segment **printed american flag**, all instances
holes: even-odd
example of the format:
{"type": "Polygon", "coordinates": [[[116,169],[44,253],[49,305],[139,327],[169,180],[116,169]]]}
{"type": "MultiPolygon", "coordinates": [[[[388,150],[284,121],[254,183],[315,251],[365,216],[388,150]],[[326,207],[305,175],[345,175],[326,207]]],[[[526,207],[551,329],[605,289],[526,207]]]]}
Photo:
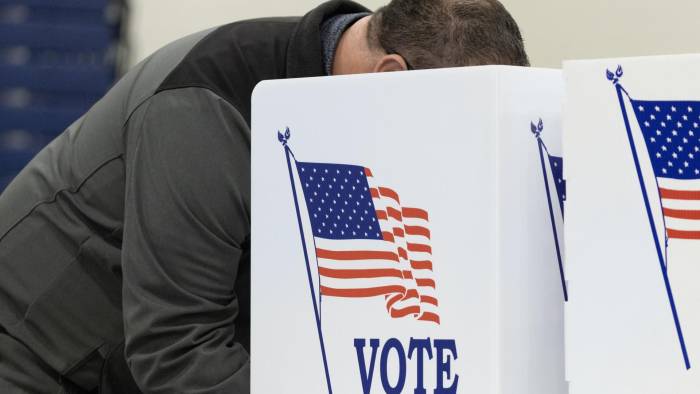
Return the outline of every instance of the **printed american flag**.
{"type": "Polygon", "coordinates": [[[547,152],[548,157],[553,179],[554,180],[557,194],[557,198],[561,209],[562,215],[564,211],[564,202],[566,199],[566,183],[563,177],[563,158],[561,157],[551,155],[547,152]]]}
{"type": "Polygon", "coordinates": [[[541,119],[538,125],[531,123],[531,129],[537,138],[546,192],[549,211],[549,216],[559,269],[560,278],[563,291],[564,300],[569,301],[568,292],[562,256],[562,252],[559,241],[560,237],[559,233],[561,226],[556,218],[554,205],[555,197],[560,209],[561,217],[562,221],[564,217],[564,202],[566,198],[566,182],[563,178],[563,161],[562,157],[551,155],[540,135],[543,129],[543,124],[541,119]],[[550,187],[550,176],[554,184],[554,188],[550,187]],[[546,162],[544,155],[548,156],[546,162]]]}
{"type": "Polygon", "coordinates": [[[641,101],[631,100],[632,104],[646,144],[655,175],[661,200],[667,237],[673,239],[700,240],[700,102],[680,101],[641,101]]]}
{"type": "Polygon", "coordinates": [[[440,324],[433,267],[428,212],[422,209],[402,206],[398,193],[389,188],[377,185],[370,169],[353,165],[295,162],[308,212],[313,233],[318,270],[321,296],[358,298],[371,297],[385,297],[388,314],[394,318],[408,317],[440,324]]]}

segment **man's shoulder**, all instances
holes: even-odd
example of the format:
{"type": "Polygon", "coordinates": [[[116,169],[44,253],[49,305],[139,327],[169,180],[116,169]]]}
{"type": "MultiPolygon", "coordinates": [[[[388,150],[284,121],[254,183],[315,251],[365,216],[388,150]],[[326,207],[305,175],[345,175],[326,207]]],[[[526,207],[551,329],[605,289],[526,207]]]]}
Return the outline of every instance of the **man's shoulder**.
{"type": "Polygon", "coordinates": [[[285,74],[288,44],[299,22],[299,18],[289,17],[287,18],[268,18],[240,21],[224,25],[214,29],[197,43],[163,81],[155,92],[190,87],[197,87],[209,89],[229,102],[245,116],[250,111],[249,106],[250,95],[255,85],[261,80],[283,78],[285,74]]]}
{"type": "Polygon", "coordinates": [[[233,47],[245,50],[247,45],[271,45],[279,42],[279,40],[288,41],[291,37],[299,24],[301,17],[270,17],[266,18],[261,18],[244,20],[233,22],[219,26],[212,30],[198,46],[195,50],[200,50],[194,53],[206,53],[204,49],[222,48],[227,49],[233,47]]]}

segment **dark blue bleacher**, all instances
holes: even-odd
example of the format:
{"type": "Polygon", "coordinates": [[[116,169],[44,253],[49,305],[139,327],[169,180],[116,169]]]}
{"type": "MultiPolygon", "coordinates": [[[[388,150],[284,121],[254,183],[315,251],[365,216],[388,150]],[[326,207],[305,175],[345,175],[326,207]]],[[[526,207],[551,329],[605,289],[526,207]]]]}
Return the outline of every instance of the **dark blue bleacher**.
{"type": "Polygon", "coordinates": [[[120,18],[123,8],[121,1],[113,0],[0,0],[0,192],[37,152],[83,113],[106,92],[115,80],[117,47],[119,38],[120,18]]]}

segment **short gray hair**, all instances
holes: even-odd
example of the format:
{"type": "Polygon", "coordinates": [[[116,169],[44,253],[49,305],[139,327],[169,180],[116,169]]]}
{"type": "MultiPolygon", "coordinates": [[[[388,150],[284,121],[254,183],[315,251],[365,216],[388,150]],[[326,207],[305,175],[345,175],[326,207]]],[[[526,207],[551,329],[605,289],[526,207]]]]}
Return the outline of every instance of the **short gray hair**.
{"type": "Polygon", "coordinates": [[[510,14],[498,0],[392,0],[389,4],[376,11],[369,23],[368,38],[372,46],[381,48],[389,53],[400,54],[414,68],[418,69],[496,64],[507,65],[530,66],[519,27],[510,14]]]}

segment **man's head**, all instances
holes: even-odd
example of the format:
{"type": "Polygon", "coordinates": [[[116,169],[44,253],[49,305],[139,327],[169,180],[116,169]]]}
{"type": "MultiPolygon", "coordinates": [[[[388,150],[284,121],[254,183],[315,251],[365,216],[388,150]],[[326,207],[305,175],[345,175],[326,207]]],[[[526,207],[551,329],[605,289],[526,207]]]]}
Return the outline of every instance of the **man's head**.
{"type": "Polygon", "coordinates": [[[525,66],[529,65],[520,31],[513,18],[498,0],[393,0],[386,6],[381,8],[374,14],[358,21],[344,34],[339,45],[333,68],[333,74],[361,73],[495,64],[525,66]]]}

